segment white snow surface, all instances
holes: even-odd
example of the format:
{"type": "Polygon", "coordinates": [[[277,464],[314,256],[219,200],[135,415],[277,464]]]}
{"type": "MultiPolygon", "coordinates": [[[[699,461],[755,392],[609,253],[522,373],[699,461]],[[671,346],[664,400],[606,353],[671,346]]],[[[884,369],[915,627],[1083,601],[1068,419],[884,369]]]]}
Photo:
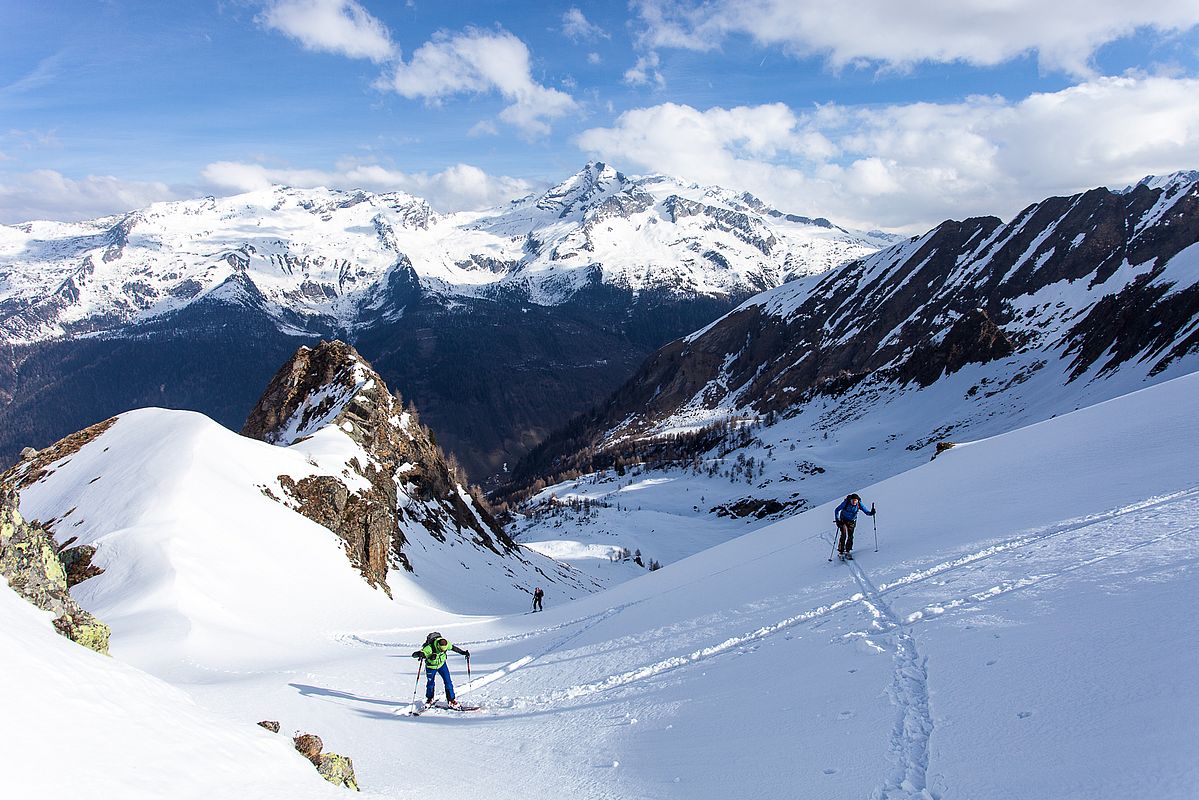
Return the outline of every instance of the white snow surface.
{"type": "Polygon", "coordinates": [[[4,797],[70,800],[81,797],[159,800],[164,797],[200,800],[247,797],[284,800],[326,800],[345,796],[318,775],[312,765],[295,751],[288,736],[271,734],[241,716],[215,714],[196,705],[184,692],[120,661],[96,654],[56,634],[50,624],[50,614],[36,609],[0,581],[0,703],[3,708],[5,767],[0,786],[4,797]]]}
{"type": "Polygon", "coordinates": [[[823,271],[892,243],[894,236],[845,230],[824,222],[786,215],[749,196],[714,187],[702,187],[659,176],[630,178],[595,162],[550,191],[486,211],[438,215],[424,200],[405,194],[274,187],[231,197],[159,203],[129,214],[80,223],[34,222],[0,227],[0,308],[0,333],[12,344],[115,331],[163,316],[204,298],[236,303],[260,302],[285,331],[296,332],[297,319],[319,332],[331,327],[347,333],[383,314],[387,319],[403,311],[388,307],[387,280],[394,270],[414,269],[426,291],[447,299],[515,294],[544,306],[563,302],[598,275],[603,282],[632,290],[661,289],[678,294],[718,295],[756,291],[777,285],[791,276],[823,271]]]}
{"type": "MultiPolygon", "coordinates": [[[[1199,634],[1190,618],[1199,571],[1198,375],[1189,375],[992,438],[961,444],[936,460],[859,490],[878,510],[878,553],[871,519],[859,517],[855,562],[830,562],[831,502],[593,595],[570,601],[548,592],[545,613],[474,616],[384,602],[377,592],[357,591],[330,536],[288,525],[288,554],[277,553],[265,515],[233,536],[222,532],[221,487],[194,487],[144,495],[145,521],[159,520],[135,551],[128,532],[97,540],[107,573],[77,587],[81,602],[114,626],[114,655],[169,680],[216,714],[316,731],[355,761],[361,785],[387,796],[649,798],[720,798],[744,794],[812,798],[1193,798],[1199,785],[1199,684],[1195,681],[1199,634]],[[472,684],[458,656],[451,663],[462,696],[485,710],[406,716],[417,663],[407,656],[432,628],[472,651],[472,684]],[[197,556],[173,559],[175,583],[228,586],[228,608],[178,602],[173,613],[160,613],[162,590],[136,576],[153,540],[197,556]],[[289,610],[315,624],[280,625],[280,595],[299,596],[312,599],[289,610]],[[203,556],[209,536],[237,538],[223,558],[203,556]]],[[[26,515],[47,518],[86,504],[71,462],[21,499],[26,515]],[[50,491],[58,478],[73,491],[50,491]]],[[[186,449],[156,465],[166,472],[197,457],[186,449]]],[[[463,583],[439,596],[443,606],[474,589],[463,583]]],[[[88,513],[79,529],[98,530],[102,520],[88,513]]],[[[125,417],[110,436],[141,421],[125,417]]],[[[106,492],[123,496],[116,473],[106,492]]]]}

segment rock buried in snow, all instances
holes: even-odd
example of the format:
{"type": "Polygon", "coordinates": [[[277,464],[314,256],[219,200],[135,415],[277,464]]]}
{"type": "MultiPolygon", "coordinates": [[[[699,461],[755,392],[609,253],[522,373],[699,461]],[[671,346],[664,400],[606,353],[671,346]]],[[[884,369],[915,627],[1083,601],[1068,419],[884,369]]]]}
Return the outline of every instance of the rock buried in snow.
{"type": "MultiPolygon", "coordinates": [[[[296,750],[313,764],[324,779],[335,785],[360,792],[356,779],[351,758],[334,753],[322,753],[323,741],[319,736],[309,733],[302,733],[293,737],[293,744],[296,750]]],[[[278,733],[280,729],[279,721],[263,720],[256,724],[273,733],[278,733]]]]}
{"type": "Polygon", "coordinates": [[[347,757],[332,753],[320,755],[316,763],[317,769],[320,775],[333,784],[354,790],[359,791],[351,759],[347,757]]]}
{"type": "Polygon", "coordinates": [[[946,441],[941,441],[937,443],[935,452],[932,457],[933,460],[942,453],[956,446],[956,442],[946,441]]]}
{"type": "Polygon", "coordinates": [[[323,748],[323,743],[320,737],[314,734],[305,734],[296,735],[293,740],[295,749],[319,767],[321,752],[323,748]]]}

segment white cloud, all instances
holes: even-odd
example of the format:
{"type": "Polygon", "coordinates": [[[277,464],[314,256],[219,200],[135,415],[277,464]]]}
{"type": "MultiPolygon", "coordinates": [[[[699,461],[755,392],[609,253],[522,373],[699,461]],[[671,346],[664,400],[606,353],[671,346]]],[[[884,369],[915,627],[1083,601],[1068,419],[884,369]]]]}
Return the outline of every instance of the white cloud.
{"type": "Polygon", "coordinates": [[[511,103],[499,115],[499,119],[530,134],[547,134],[550,129],[546,120],[559,117],[577,108],[575,100],[567,93],[541,85],[532,78],[529,51],[523,41],[506,31],[491,31],[469,28],[460,34],[439,33],[415,51],[410,61],[398,63],[392,74],[381,81],[381,85],[409,98],[421,98],[436,102],[453,95],[497,92],[511,103]]]}
{"type": "Polygon", "coordinates": [[[841,0],[634,0],[643,26],[639,36],[643,47],[671,47],[704,50],[717,49],[729,35],[748,35],[761,45],[780,46],[797,55],[820,55],[837,67],[863,62],[902,67],[925,61],[994,65],[1035,51],[1042,66],[1081,75],[1091,73],[1088,62],[1099,47],[1146,27],[1163,32],[1183,31],[1199,24],[1199,3],[1174,0],[1053,0],[906,0],[861,0],[852,3],[841,0]]]}
{"type": "Polygon", "coordinates": [[[179,194],[165,183],[122,180],[112,176],[88,176],[82,179],[71,179],[54,170],[37,170],[0,177],[0,222],[8,224],[38,219],[81,220],[118,213],[145,206],[157,201],[177,198],[179,194]]]}
{"type": "Polygon", "coordinates": [[[596,65],[600,64],[602,62],[602,58],[598,52],[589,52],[587,55],[587,60],[589,64],[596,65]]]}
{"type": "Polygon", "coordinates": [[[387,168],[377,164],[341,163],[333,170],[325,170],[269,167],[259,164],[227,161],[209,164],[203,171],[204,179],[219,190],[236,192],[253,191],[280,184],[305,188],[321,186],[339,189],[364,189],[377,192],[402,191],[424,198],[436,209],[444,212],[479,209],[496,205],[529,193],[533,185],[523,179],[491,175],[472,165],[458,164],[436,173],[408,173],[387,168]]]}
{"type": "Polygon", "coordinates": [[[1035,94],[1015,102],[991,95],[951,104],[917,103],[876,107],[821,106],[801,113],[781,104],[702,110],[670,103],[624,112],[612,127],[586,130],[577,141],[586,153],[612,162],[751,191],[788,211],[829,217],[853,225],[879,225],[906,230],[922,230],[946,218],[985,214],[1011,215],[1025,204],[1053,194],[1067,194],[1098,185],[1123,186],[1145,175],[1199,167],[1199,79],[1129,75],[1094,79],[1055,93],[1035,94]]]}
{"type": "Polygon", "coordinates": [[[356,0],[272,0],[257,18],[258,23],[264,27],[282,32],[298,41],[309,50],[333,53],[356,58],[367,58],[377,62],[386,60],[396,52],[387,27],[363,8],[356,0]]]}
{"type": "Polygon", "coordinates": [[[665,79],[659,70],[660,58],[656,52],[651,51],[638,57],[634,65],[623,74],[624,83],[634,86],[646,85],[652,83],[659,88],[665,87],[665,79]]]}
{"type": "Polygon", "coordinates": [[[576,7],[572,7],[562,15],[562,33],[573,41],[586,40],[592,40],[602,38],[607,39],[611,36],[601,27],[589,21],[581,10],[576,7]]]}

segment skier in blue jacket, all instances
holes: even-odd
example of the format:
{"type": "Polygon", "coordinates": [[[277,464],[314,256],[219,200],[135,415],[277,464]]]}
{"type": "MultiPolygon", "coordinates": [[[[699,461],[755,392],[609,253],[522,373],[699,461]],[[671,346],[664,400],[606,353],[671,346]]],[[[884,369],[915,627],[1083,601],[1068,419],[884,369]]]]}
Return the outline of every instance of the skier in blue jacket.
{"type": "Polygon", "coordinates": [[[840,533],[838,543],[838,554],[843,558],[852,559],[853,538],[856,525],[856,518],[859,512],[872,516],[876,513],[873,503],[869,510],[865,509],[858,494],[850,494],[835,510],[834,521],[840,533]]]}

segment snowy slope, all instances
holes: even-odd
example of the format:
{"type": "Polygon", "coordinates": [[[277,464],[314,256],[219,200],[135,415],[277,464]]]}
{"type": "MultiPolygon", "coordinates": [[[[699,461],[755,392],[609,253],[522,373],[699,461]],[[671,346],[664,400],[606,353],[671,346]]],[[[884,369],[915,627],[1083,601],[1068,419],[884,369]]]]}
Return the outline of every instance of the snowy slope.
{"type": "MultiPolygon", "coordinates": [[[[328,644],[334,634],[363,623],[382,625],[445,608],[478,613],[523,609],[531,587],[557,572],[556,564],[533,553],[508,558],[465,541],[440,542],[410,533],[408,556],[415,571],[391,570],[387,582],[394,599],[369,586],[346,558],[341,541],[330,531],[284,505],[280,476],[330,475],[354,485],[355,473],[346,462],[368,463],[368,455],[339,428],[327,427],[291,447],[278,447],[236,435],[194,412],[146,409],[121,415],[111,427],[75,453],[50,465],[45,475],[21,490],[22,513],[47,524],[61,543],[69,537],[98,548],[94,562],[106,571],[74,587],[73,594],[114,628],[111,653],[165,676],[175,669],[256,669],[291,662],[328,644]]],[[[558,593],[586,593],[572,584],[560,584],[558,593]]]]}
{"type": "Polygon", "coordinates": [[[288,738],[268,733],[247,720],[214,714],[196,706],[184,693],[121,662],[95,654],[54,633],[48,617],[0,583],[0,702],[3,707],[6,769],[0,779],[0,792],[6,797],[66,800],[84,795],[95,798],[233,798],[336,798],[345,796],[318,776],[312,765],[295,752],[288,738]]]}
{"type": "Polygon", "coordinates": [[[454,297],[521,297],[546,306],[561,303],[594,280],[633,291],[660,289],[680,295],[742,295],[777,285],[790,275],[821,271],[895,241],[886,234],[845,231],[827,222],[786,215],[749,196],[657,176],[630,178],[601,163],[594,163],[549,191],[490,211],[440,215],[420,199],[404,194],[275,187],[232,197],[161,203],[125,215],[81,223],[33,222],[0,228],[0,333],[13,345],[98,332],[113,332],[175,312],[203,299],[262,307],[285,333],[350,331],[399,315],[389,284],[413,271],[425,291],[452,302],[454,297]]]}
{"type": "MultiPolygon", "coordinates": [[[[1199,376],[1189,375],[1006,434],[958,446],[931,462],[860,491],[880,508],[878,554],[868,518],[859,527],[858,562],[828,563],[831,503],[571,603],[550,594],[544,614],[470,617],[427,609],[386,623],[364,606],[335,638],[249,669],[215,626],[200,661],[179,659],[168,675],[204,705],[223,713],[277,717],[324,732],[354,757],[361,784],[388,795],[623,798],[718,798],[732,793],[820,798],[1064,798],[1192,798],[1199,781],[1196,654],[1199,636],[1188,618],[1199,574],[1199,458],[1194,410],[1199,376]],[[450,662],[464,694],[487,709],[477,714],[432,711],[418,718],[404,716],[415,676],[408,653],[432,627],[472,650],[473,686],[467,688],[461,659],[450,662]]],[[[122,645],[122,637],[158,635],[166,619],[130,613],[144,601],[144,586],[131,582],[82,599],[113,624],[114,652],[157,671],[169,658],[122,645]]],[[[60,513],[68,499],[33,490],[21,506],[28,515],[60,513]]],[[[182,520],[164,517],[156,536],[182,543],[182,520]]],[[[222,512],[211,502],[196,510],[198,527],[222,512]]],[[[215,579],[233,567],[223,558],[209,562],[215,579]]],[[[178,654],[180,640],[166,636],[159,649],[178,654]]],[[[239,591],[253,599],[253,582],[239,591]]]]}

